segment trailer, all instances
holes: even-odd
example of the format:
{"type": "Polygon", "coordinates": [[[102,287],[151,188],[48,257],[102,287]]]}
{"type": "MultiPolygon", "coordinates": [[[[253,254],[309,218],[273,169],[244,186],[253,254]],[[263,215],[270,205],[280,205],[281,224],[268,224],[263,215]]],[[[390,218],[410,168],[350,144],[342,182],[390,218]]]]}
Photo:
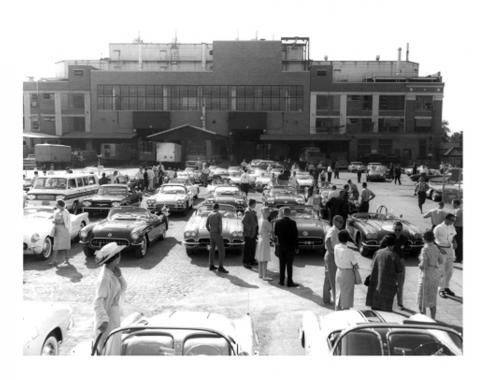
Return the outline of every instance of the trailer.
{"type": "Polygon", "coordinates": [[[36,163],[37,167],[45,167],[49,168],[52,164],[55,169],[63,169],[71,166],[72,160],[72,151],[71,147],[66,145],[52,144],[35,144],[35,155],[36,163]]]}
{"type": "Polygon", "coordinates": [[[170,163],[175,164],[173,163],[179,164],[182,160],[182,146],[175,143],[162,142],[157,144],[156,149],[156,157],[157,161],[162,162],[170,163]]]}

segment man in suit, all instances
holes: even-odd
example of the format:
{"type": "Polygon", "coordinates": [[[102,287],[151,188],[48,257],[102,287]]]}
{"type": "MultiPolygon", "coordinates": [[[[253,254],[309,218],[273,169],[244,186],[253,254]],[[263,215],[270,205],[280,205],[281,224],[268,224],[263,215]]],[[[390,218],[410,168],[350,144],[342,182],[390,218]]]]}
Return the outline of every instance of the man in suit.
{"type": "Polygon", "coordinates": [[[279,284],[283,286],[285,278],[285,267],[287,271],[287,287],[295,287],[299,284],[294,283],[292,277],[294,256],[298,250],[298,231],[296,222],[290,218],[290,208],[287,207],[283,209],[283,218],[276,222],[274,232],[278,242],[278,249],[280,265],[280,277],[279,284]]]}
{"type": "Polygon", "coordinates": [[[250,199],[247,210],[246,210],[244,215],[242,221],[244,232],[244,237],[245,241],[243,259],[243,266],[248,269],[258,264],[255,258],[256,240],[258,233],[258,220],[257,215],[255,210],[256,202],[254,199],[250,199]]]}
{"type": "Polygon", "coordinates": [[[219,263],[218,272],[225,273],[229,273],[223,266],[224,263],[225,251],[222,234],[222,216],[219,212],[219,206],[216,202],[213,206],[213,210],[208,216],[206,222],[206,228],[209,232],[210,236],[209,266],[209,270],[212,271],[217,270],[217,268],[214,264],[215,249],[218,248],[219,263]]]}

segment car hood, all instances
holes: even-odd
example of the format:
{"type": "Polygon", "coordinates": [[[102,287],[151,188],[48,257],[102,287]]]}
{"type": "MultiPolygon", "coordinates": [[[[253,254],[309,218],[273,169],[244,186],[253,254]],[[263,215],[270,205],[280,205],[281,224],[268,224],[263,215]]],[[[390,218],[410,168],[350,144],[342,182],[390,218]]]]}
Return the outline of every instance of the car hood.
{"type": "Polygon", "coordinates": [[[214,196],[213,199],[215,202],[220,203],[236,203],[236,199],[237,200],[244,202],[244,199],[243,199],[239,197],[229,196],[221,195],[219,196],[214,196]]]}
{"type": "Polygon", "coordinates": [[[47,235],[51,230],[53,225],[51,220],[35,218],[23,218],[22,229],[25,238],[30,239],[34,233],[38,233],[42,237],[47,235]]]}
{"type": "Polygon", "coordinates": [[[321,231],[321,234],[324,234],[324,227],[325,223],[319,220],[305,219],[299,219],[295,218],[295,220],[297,224],[297,228],[299,232],[305,231],[310,232],[310,231],[319,232],[321,231]]]}
{"type": "MultiPolygon", "coordinates": [[[[276,202],[296,202],[297,200],[304,199],[302,198],[289,195],[275,195],[273,198],[275,201],[276,202]]],[[[266,197],[268,198],[272,198],[273,197],[268,196],[266,197]]]]}
{"type": "Polygon", "coordinates": [[[184,199],[186,196],[186,194],[164,194],[159,193],[159,194],[154,195],[147,199],[153,200],[152,199],[159,203],[164,202],[174,202],[180,199],[184,199]]]}
{"type": "Polygon", "coordinates": [[[300,184],[304,183],[309,184],[313,183],[313,179],[312,178],[308,178],[306,179],[297,179],[297,182],[300,184]]]}
{"type": "Polygon", "coordinates": [[[96,224],[93,228],[93,234],[102,234],[106,232],[111,232],[130,231],[138,227],[146,226],[146,222],[141,220],[108,220],[106,219],[96,224]]]}
{"type": "MultiPolygon", "coordinates": [[[[202,217],[194,216],[188,223],[185,228],[185,231],[193,231],[197,232],[199,236],[206,237],[204,236],[209,236],[209,232],[206,228],[206,217],[202,217]]],[[[225,234],[230,233],[234,231],[243,231],[243,226],[240,219],[226,218],[222,218],[222,233],[225,234]]]]}
{"type": "Polygon", "coordinates": [[[96,194],[86,199],[86,200],[91,201],[113,201],[111,202],[117,201],[121,201],[125,199],[125,196],[123,195],[102,195],[96,194]]]}
{"type": "MultiPolygon", "coordinates": [[[[379,233],[382,234],[393,233],[393,223],[400,219],[394,220],[376,220],[373,219],[359,222],[359,226],[365,234],[375,234],[379,233]]],[[[410,238],[416,234],[420,234],[420,230],[415,226],[405,221],[401,221],[403,225],[403,234],[410,238]]]]}

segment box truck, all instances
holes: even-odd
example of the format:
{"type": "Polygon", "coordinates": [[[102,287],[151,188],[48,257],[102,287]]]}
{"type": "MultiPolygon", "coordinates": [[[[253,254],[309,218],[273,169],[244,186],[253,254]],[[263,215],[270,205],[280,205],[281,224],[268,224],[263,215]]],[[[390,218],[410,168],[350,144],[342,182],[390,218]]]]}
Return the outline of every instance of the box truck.
{"type": "Polygon", "coordinates": [[[163,142],[161,143],[157,143],[156,150],[157,152],[156,157],[157,161],[169,163],[180,163],[182,160],[182,148],[180,144],[163,142]]]}
{"type": "Polygon", "coordinates": [[[72,158],[72,151],[71,147],[66,145],[50,144],[35,144],[35,155],[36,163],[39,168],[45,167],[49,168],[53,164],[55,169],[62,169],[71,166],[72,158]]]}

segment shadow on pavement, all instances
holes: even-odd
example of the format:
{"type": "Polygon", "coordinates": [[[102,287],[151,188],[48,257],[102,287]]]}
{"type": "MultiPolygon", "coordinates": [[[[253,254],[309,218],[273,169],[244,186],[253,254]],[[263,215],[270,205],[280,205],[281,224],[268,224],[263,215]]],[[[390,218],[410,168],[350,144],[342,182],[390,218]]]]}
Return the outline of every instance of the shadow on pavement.
{"type": "Polygon", "coordinates": [[[260,288],[256,285],[253,285],[249,283],[234,275],[228,274],[224,274],[217,271],[214,273],[219,277],[225,278],[229,280],[232,284],[240,287],[249,288],[260,288]]]}
{"type": "Polygon", "coordinates": [[[318,251],[310,250],[305,250],[307,251],[302,251],[297,255],[295,257],[293,264],[294,267],[304,267],[308,265],[309,266],[324,266],[324,254],[320,255],[318,251]]]}
{"type": "Polygon", "coordinates": [[[23,270],[25,271],[32,270],[39,271],[43,271],[51,269],[51,267],[49,264],[49,260],[45,260],[41,259],[35,255],[26,255],[24,256],[23,265],[23,270]]]}
{"type": "Polygon", "coordinates": [[[74,283],[80,282],[83,277],[83,275],[79,272],[78,271],[75,266],[70,263],[66,265],[59,265],[56,269],[56,274],[60,276],[70,278],[70,281],[74,283]]]}
{"type": "Polygon", "coordinates": [[[325,304],[323,301],[323,297],[314,292],[311,288],[304,286],[300,283],[298,287],[289,287],[278,284],[278,272],[270,284],[276,287],[279,289],[291,292],[291,293],[311,301],[325,308],[329,309],[334,310],[334,304],[325,304]]]}
{"type": "MultiPolygon", "coordinates": [[[[209,252],[204,249],[194,250],[194,253],[190,254],[189,256],[191,263],[200,267],[204,267],[205,268],[209,266],[209,252]]],[[[224,262],[224,266],[228,269],[228,267],[242,266],[242,251],[236,251],[226,250],[224,262]]],[[[217,250],[215,254],[214,261],[215,265],[218,265],[218,254],[217,250]]]]}
{"type": "Polygon", "coordinates": [[[152,269],[158,264],[168,255],[172,248],[182,243],[173,237],[167,237],[162,241],[156,241],[151,244],[148,249],[146,256],[143,258],[139,259],[135,257],[129,252],[125,252],[122,256],[121,267],[138,267],[144,269],[152,269]]]}

